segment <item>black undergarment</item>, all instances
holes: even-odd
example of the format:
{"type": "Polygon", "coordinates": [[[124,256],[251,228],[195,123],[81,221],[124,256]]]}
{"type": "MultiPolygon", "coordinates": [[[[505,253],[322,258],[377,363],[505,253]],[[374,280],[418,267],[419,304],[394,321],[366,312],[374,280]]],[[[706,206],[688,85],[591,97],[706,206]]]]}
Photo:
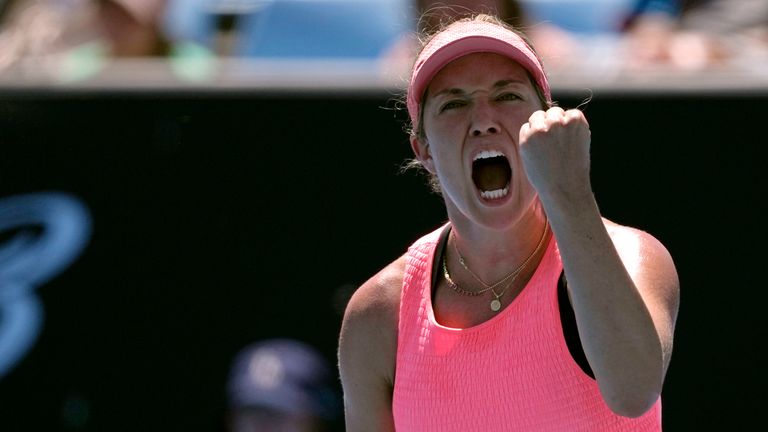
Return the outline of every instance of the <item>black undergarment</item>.
{"type": "MultiPolygon", "coordinates": [[[[587,375],[594,379],[594,374],[588,362],[580,341],[574,312],[568,296],[564,272],[562,272],[558,280],[557,295],[563,334],[566,344],[571,355],[574,360],[587,375]]],[[[442,267],[441,263],[444,255],[448,236],[452,227],[448,226],[441,234],[436,248],[432,265],[432,279],[431,295],[434,300],[435,293],[441,272],[442,267]]]]}

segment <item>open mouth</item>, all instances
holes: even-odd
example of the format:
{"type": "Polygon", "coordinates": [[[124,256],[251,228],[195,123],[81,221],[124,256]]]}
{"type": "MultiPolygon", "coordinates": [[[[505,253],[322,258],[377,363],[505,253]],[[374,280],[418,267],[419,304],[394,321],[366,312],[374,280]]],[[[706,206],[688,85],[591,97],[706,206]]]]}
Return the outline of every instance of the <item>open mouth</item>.
{"type": "Polygon", "coordinates": [[[474,158],[472,166],[472,176],[475,186],[480,192],[482,198],[490,200],[500,199],[507,195],[509,191],[509,185],[511,177],[511,169],[508,160],[504,154],[495,150],[481,152],[474,158]]]}

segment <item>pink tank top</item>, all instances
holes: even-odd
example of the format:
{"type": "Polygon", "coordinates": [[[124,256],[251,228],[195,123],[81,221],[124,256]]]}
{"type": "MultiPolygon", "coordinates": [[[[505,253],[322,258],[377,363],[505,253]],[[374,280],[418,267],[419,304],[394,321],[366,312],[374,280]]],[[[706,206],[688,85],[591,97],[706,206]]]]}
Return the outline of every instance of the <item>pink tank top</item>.
{"type": "Polygon", "coordinates": [[[635,419],[618,416],[609,409],[600,395],[596,381],[585,373],[571,356],[563,336],[557,297],[557,282],[563,267],[553,235],[539,266],[525,288],[511,304],[493,318],[479,325],[463,329],[448,328],[436,322],[431,303],[431,268],[441,228],[417,241],[408,251],[400,306],[395,380],[392,406],[396,430],[400,432],[537,431],[634,431],[661,431],[661,404],[659,399],[645,415],[635,419]]]}

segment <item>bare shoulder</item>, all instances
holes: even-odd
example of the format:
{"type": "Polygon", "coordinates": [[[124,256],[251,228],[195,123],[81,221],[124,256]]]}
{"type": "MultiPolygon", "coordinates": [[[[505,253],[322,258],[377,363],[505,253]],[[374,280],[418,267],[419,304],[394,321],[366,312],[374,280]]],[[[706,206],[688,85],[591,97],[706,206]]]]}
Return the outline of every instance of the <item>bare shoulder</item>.
{"type": "Polygon", "coordinates": [[[661,267],[657,269],[667,271],[674,270],[674,263],[672,258],[666,247],[656,238],[648,232],[639,229],[617,224],[609,220],[604,218],[604,223],[607,231],[630,273],[634,273],[634,270],[639,270],[646,266],[655,267],[661,267]]]}
{"type": "MultiPolygon", "coordinates": [[[[364,339],[363,344],[373,340],[379,346],[383,345],[387,347],[396,346],[396,339],[401,291],[405,266],[405,257],[402,256],[382,269],[357,289],[351,298],[347,306],[342,327],[342,337],[360,337],[364,339]]],[[[360,343],[356,340],[348,340],[353,343],[360,343]]],[[[381,347],[376,351],[380,352],[381,347]]]]}
{"type": "Polygon", "coordinates": [[[642,294],[652,296],[676,312],[679,294],[679,281],[673,258],[667,249],[659,240],[649,233],[639,229],[620,225],[604,218],[604,223],[618,253],[628,272],[642,294]]]}
{"type": "Polygon", "coordinates": [[[405,267],[405,255],[389,264],[359,287],[352,296],[347,306],[345,314],[345,321],[368,323],[373,321],[378,325],[388,321],[396,326],[400,299],[400,295],[405,267]]]}
{"type": "Polygon", "coordinates": [[[345,415],[348,430],[393,430],[391,411],[391,398],[394,381],[400,294],[405,266],[405,257],[403,256],[387,266],[367,281],[354,293],[347,306],[342,324],[339,343],[339,367],[344,393],[345,415]]]}

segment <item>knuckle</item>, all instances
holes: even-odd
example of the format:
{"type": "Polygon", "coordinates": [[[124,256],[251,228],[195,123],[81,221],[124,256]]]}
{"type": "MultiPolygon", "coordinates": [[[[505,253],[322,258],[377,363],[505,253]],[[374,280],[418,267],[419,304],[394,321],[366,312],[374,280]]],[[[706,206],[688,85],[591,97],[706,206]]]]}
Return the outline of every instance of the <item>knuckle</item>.
{"type": "Polygon", "coordinates": [[[567,116],[573,119],[577,119],[582,117],[582,113],[580,110],[576,109],[572,109],[566,112],[567,116]]]}

